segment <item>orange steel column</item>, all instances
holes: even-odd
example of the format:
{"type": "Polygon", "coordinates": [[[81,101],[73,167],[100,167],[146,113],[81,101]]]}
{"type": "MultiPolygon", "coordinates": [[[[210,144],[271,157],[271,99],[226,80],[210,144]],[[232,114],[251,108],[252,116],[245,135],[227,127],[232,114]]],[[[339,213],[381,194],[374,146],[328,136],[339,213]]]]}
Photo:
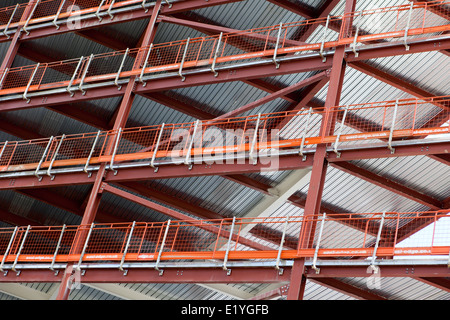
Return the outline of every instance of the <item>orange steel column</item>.
{"type": "MultiPolygon", "coordinates": [[[[88,225],[94,222],[97,211],[100,204],[101,197],[103,192],[102,189],[103,180],[106,173],[106,164],[102,164],[97,172],[95,181],[91,190],[87,204],[80,225],[88,225]]],[[[135,95],[133,91],[136,85],[135,80],[135,76],[132,76],[128,83],[116,116],[113,128],[113,130],[125,127],[128,117],[135,95]]],[[[162,0],[158,0],[153,8],[152,14],[147,28],[144,32],[143,40],[141,46],[142,47],[148,46],[154,38],[156,29],[156,21],[161,5],[162,0]]],[[[70,277],[72,277],[72,269],[73,265],[68,265],[63,277],[57,296],[56,300],[64,300],[68,299],[70,291],[70,277]]],[[[75,240],[72,249],[72,253],[80,252],[86,238],[86,232],[82,232],[80,236],[75,240]]]]}
{"type": "MultiPolygon", "coordinates": [[[[314,155],[311,177],[304,210],[304,216],[310,216],[319,213],[327,168],[328,164],[325,158],[326,154],[327,144],[319,144],[314,155]]],[[[325,109],[328,110],[332,107],[339,104],[342,86],[344,78],[346,64],[345,61],[345,46],[336,47],[335,55],[334,53],[330,77],[329,86],[325,103],[325,109]]],[[[306,282],[306,278],[304,274],[305,270],[304,266],[305,258],[295,259],[292,270],[290,285],[287,297],[288,300],[299,300],[303,299],[306,282]]],[[[304,241],[298,243],[298,248],[305,248],[310,245],[314,236],[315,224],[310,223],[306,223],[301,226],[300,235],[304,241]]],[[[321,127],[321,136],[328,135],[333,132],[336,119],[332,118],[328,119],[324,118],[322,122],[321,127]]],[[[356,0],[346,0],[345,13],[349,13],[355,11],[356,0]]]]}

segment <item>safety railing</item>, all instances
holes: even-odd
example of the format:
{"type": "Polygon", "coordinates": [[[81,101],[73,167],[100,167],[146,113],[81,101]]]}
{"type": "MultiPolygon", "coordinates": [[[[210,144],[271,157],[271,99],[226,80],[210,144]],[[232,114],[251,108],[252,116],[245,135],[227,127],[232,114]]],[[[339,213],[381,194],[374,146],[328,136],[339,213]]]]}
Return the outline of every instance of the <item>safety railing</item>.
{"type": "Polygon", "coordinates": [[[333,107],[329,109],[322,108],[252,115],[240,117],[206,120],[184,123],[168,124],[58,136],[42,139],[0,142],[0,172],[35,171],[36,176],[45,169],[50,177],[54,168],[82,167],[86,170],[91,164],[108,163],[111,170],[116,164],[133,162],[138,165],[150,165],[156,169],[158,163],[164,162],[191,165],[195,163],[206,163],[243,156],[254,163],[270,150],[269,156],[276,156],[287,150],[296,152],[300,155],[307,151],[313,151],[318,144],[330,144],[338,154],[341,147],[367,144],[381,141],[393,152],[392,142],[399,139],[416,138],[439,134],[450,134],[450,127],[443,125],[450,120],[450,96],[419,99],[415,98],[333,107]],[[324,123],[334,124],[331,132],[321,130],[324,123]]]}
{"type": "MultiPolygon", "coordinates": [[[[351,46],[357,54],[359,46],[371,43],[403,39],[408,50],[408,39],[415,37],[429,37],[444,34],[450,30],[449,20],[441,16],[448,13],[449,1],[434,1],[400,6],[355,12],[339,16],[334,16],[297,22],[283,23],[273,26],[205,37],[192,38],[115,52],[94,55],[68,60],[0,70],[0,96],[20,94],[28,101],[28,94],[36,91],[60,88],[66,88],[69,93],[80,92],[84,93],[86,85],[98,82],[113,81],[118,85],[118,81],[135,76],[144,86],[149,76],[169,72],[185,79],[184,71],[189,68],[209,66],[212,73],[217,74],[217,67],[233,63],[264,59],[272,59],[277,68],[280,62],[279,57],[287,55],[297,55],[313,51],[319,53],[326,61],[326,51],[341,45],[351,46]],[[298,39],[307,38],[308,43],[290,39],[294,36],[298,39]]],[[[61,0],[38,1],[32,15],[39,15],[61,9],[61,0]],[[53,10],[48,11],[38,9],[45,5],[53,10]]],[[[116,1],[108,0],[103,2],[103,9],[140,2],[141,1],[116,1]]],[[[43,17],[27,20],[28,26],[35,20],[42,21],[43,17]]],[[[92,1],[82,1],[81,3],[94,5],[92,1]]],[[[63,3],[68,6],[69,0],[63,3]]]]}
{"type": "Polygon", "coordinates": [[[370,257],[374,260],[379,257],[410,256],[449,255],[450,248],[449,219],[449,210],[399,213],[395,212],[321,215],[254,218],[229,218],[217,220],[170,220],[163,222],[142,222],[41,227],[27,226],[0,229],[0,249],[1,269],[8,265],[14,269],[17,263],[57,263],[70,262],[81,263],[105,261],[121,262],[179,260],[184,261],[214,259],[223,261],[225,269],[228,260],[241,260],[264,259],[276,261],[301,257],[312,258],[329,258],[370,257]]]}

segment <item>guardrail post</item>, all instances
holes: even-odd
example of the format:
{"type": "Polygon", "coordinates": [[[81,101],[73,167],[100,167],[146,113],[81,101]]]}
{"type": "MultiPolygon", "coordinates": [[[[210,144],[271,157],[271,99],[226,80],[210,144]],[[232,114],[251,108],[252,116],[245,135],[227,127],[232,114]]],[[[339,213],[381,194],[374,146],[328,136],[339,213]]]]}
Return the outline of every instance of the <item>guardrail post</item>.
{"type": "Polygon", "coordinates": [[[383,226],[386,212],[383,212],[382,215],[375,244],[370,266],[372,270],[376,273],[378,272],[378,268],[375,265],[375,263],[376,255],[380,239],[383,226]]]}
{"type": "Polygon", "coordinates": [[[60,148],[66,135],[64,134],[63,134],[53,156],[50,164],[47,170],[47,175],[52,179],[50,180],[54,180],[55,176],[50,173],[51,170],[54,162],[55,161],[58,154],[60,148]]]}
{"type": "Polygon", "coordinates": [[[132,227],[130,231],[126,245],[124,249],[123,255],[120,263],[119,268],[121,271],[125,271],[123,270],[123,266],[125,259],[125,257],[127,253],[131,240],[132,236],[136,223],[136,221],[133,221],[132,227]]]}
{"type": "Polygon", "coordinates": [[[395,148],[392,147],[392,143],[394,127],[395,127],[397,113],[398,105],[398,99],[396,99],[393,116],[392,122],[390,130],[390,133],[388,141],[388,147],[391,151],[391,155],[395,153],[395,148]]]}
{"type": "Polygon", "coordinates": [[[118,81],[126,59],[129,51],[129,48],[127,48],[124,54],[124,56],[119,67],[119,69],[116,76],[115,81],[114,81],[116,86],[118,87],[118,90],[121,90],[122,86],[118,84],[118,81]]]}
{"type": "Polygon", "coordinates": [[[82,94],[85,95],[86,92],[82,87],[84,83],[85,78],[87,74],[89,67],[94,56],[94,54],[91,54],[88,61],[82,76],[80,83],[78,87],[81,92],[82,90],[82,94]]]}
{"type": "Polygon", "coordinates": [[[254,151],[256,144],[258,133],[259,126],[260,122],[261,114],[260,112],[258,115],[254,133],[251,146],[249,153],[249,161],[253,163],[253,165],[256,165],[257,163],[257,156],[255,160],[254,157],[254,151]]]}
{"type": "Polygon", "coordinates": [[[95,16],[100,20],[98,21],[102,21],[102,17],[100,17],[100,13],[99,15],[102,5],[103,7],[103,5],[105,1],[106,0],[102,0],[95,14],[95,16]]]}
{"type": "Polygon", "coordinates": [[[41,158],[40,162],[39,162],[34,174],[41,182],[42,178],[38,173],[43,162],[53,141],[54,137],[52,136],[51,136],[47,145],[41,158]]]}
{"type": "Polygon", "coordinates": [[[17,225],[14,229],[13,233],[11,237],[6,250],[3,256],[2,263],[1,261],[0,267],[0,271],[3,272],[4,272],[5,276],[7,273],[8,272],[3,270],[4,264],[11,248],[13,242],[17,233],[18,229],[17,225]]]}
{"type": "Polygon", "coordinates": [[[95,150],[96,145],[98,141],[101,131],[99,130],[97,133],[96,137],[94,141],[90,152],[83,170],[84,172],[89,174],[89,178],[92,174],[92,172],[90,172],[88,173],[87,169],[89,165],[89,163],[92,157],[93,153],[95,150]]]}
{"type": "Polygon", "coordinates": [[[17,10],[19,6],[19,4],[16,4],[15,9],[14,9],[8,22],[3,33],[7,38],[8,39],[12,38],[7,34],[7,32],[12,21],[17,10]]]}
{"type": "Polygon", "coordinates": [[[119,128],[117,133],[117,137],[116,139],[114,148],[113,153],[111,157],[110,165],[109,169],[110,168],[114,173],[115,176],[117,174],[117,170],[114,170],[113,167],[114,163],[114,159],[116,155],[122,132],[122,128],[119,128]]]}
{"type": "Polygon", "coordinates": [[[217,44],[213,60],[211,68],[212,73],[213,72],[215,77],[219,76],[218,75],[218,72],[215,70],[216,62],[218,55],[219,49],[222,41],[223,33],[224,32],[221,32],[219,38],[217,42],[217,44]]]}
{"type": "Polygon", "coordinates": [[[0,161],[6,148],[8,144],[8,140],[7,142],[6,140],[1,151],[0,152],[0,161]]]}
{"type": "Polygon", "coordinates": [[[26,101],[28,104],[30,100],[31,99],[27,98],[28,91],[33,81],[38,69],[39,69],[40,65],[40,63],[38,63],[35,68],[29,81],[26,88],[24,93],[23,95],[23,99],[26,100],[26,101]]]}
{"type": "Polygon", "coordinates": [[[161,258],[162,252],[164,248],[166,239],[167,237],[168,231],[170,227],[171,220],[170,219],[167,221],[167,225],[165,231],[160,248],[155,266],[155,270],[159,271],[159,275],[161,275],[163,274],[163,270],[160,270],[159,267],[159,263],[161,258]]]}
{"type": "Polygon", "coordinates": [[[79,69],[80,69],[82,63],[84,58],[84,56],[81,56],[73,74],[66,89],[71,96],[75,95],[74,94],[71,90],[71,86],[74,81],[79,69]]]}
{"type": "Polygon", "coordinates": [[[59,251],[62,240],[64,234],[65,228],[66,230],[66,226],[65,223],[62,227],[60,236],[54,253],[52,261],[50,268],[51,270],[55,270],[54,269],[53,267],[56,260],[56,258],[58,251],[59,251]]]}
{"type": "Polygon", "coordinates": [[[56,29],[59,29],[60,27],[57,23],[57,19],[58,19],[63,7],[64,7],[66,0],[63,0],[57,12],[53,21],[51,22],[55,25],[56,29]]]}
{"type": "Polygon", "coordinates": [[[140,75],[139,80],[139,82],[141,82],[143,87],[145,87],[146,86],[146,82],[142,81],[144,80],[142,79],[145,72],[145,67],[146,69],[148,59],[150,55],[153,45],[153,43],[151,43],[148,49],[144,62],[140,75]]]}
{"type": "Polygon", "coordinates": [[[283,272],[283,269],[279,267],[280,260],[281,258],[281,254],[285,240],[285,237],[287,229],[289,218],[289,216],[287,216],[285,221],[282,235],[280,243],[276,261],[276,265],[275,268],[280,271],[279,272],[280,276],[283,272]]]}
{"type": "Polygon", "coordinates": [[[110,18],[112,21],[114,17],[112,13],[111,12],[112,8],[115,3],[116,0],[112,0],[108,9],[107,12],[110,17],[110,18]]]}
{"type": "Polygon", "coordinates": [[[232,237],[235,224],[236,217],[234,215],[233,218],[231,228],[229,232],[229,237],[225,254],[223,266],[223,270],[225,270],[227,271],[227,275],[229,275],[231,274],[231,270],[227,268],[228,256],[229,254],[232,237]]]}
{"type": "Polygon", "coordinates": [[[82,251],[80,255],[79,261],[77,266],[75,267],[77,270],[81,270],[81,264],[86,251],[87,246],[94,226],[94,223],[91,223],[91,225],[85,241],[82,251]]]}
{"type": "Polygon", "coordinates": [[[318,252],[320,247],[320,243],[323,231],[325,221],[326,217],[326,213],[323,213],[322,219],[321,222],[322,222],[320,228],[318,238],[316,245],[315,251],[313,259],[313,263],[312,268],[313,269],[317,272],[315,273],[318,274],[320,273],[320,268],[317,268],[316,264],[318,255],[318,252]]]}
{"type": "Polygon", "coordinates": [[[342,133],[342,131],[345,121],[348,111],[348,106],[345,106],[344,110],[344,114],[342,120],[341,119],[341,124],[339,128],[339,131],[336,137],[336,140],[334,144],[334,152],[337,156],[337,158],[340,158],[341,154],[337,149],[338,149],[338,145],[340,137],[342,133]]]}
{"type": "Polygon", "coordinates": [[[17,264],[20,254],[22,250],[27,237],[30,229],[32,228],[30,227],[32,226],[28,225],[24,236],[17,254],[16,253],[16,257],[11,269],[19,275],[20,274],[20,270],[18,273],[15,268],[15,267],[17,264]]]}
{"type": "Polygon", "coordinates": [[[178,73],[181,78],[182,81],[185,81],[185,77],[182,75],[182,71],[185,60],[187,53],[188,47],[190,40],[190,38],[187,38],[185,48],[180,65],[178,73]]]}
{"type": "Polygon", "coordinates": [[[284,24],[280,23],[277,37],[276,44],[276,45],[274,49],[273,61],[276,66],[277,70],[280,66],[280,64],[276,61],[278,49],[280,38],[281,37],[282,25],[284,24]]]}
{"type": "Polygon", "coordinates": [[[302,161],[306,161],[306,155],[303,154],[303,152],[306,136],[308,127],[309,127],[310,120],[312,113],[312,107],[310,107],[308,111],[306,123],[303,131],[302,140],[299,152],[299,155],[302,156],[302,161]]]}
{"type": "Polygon", "coordinates": [[[406,51],[409,51],[409,45],[407,43],[407,37],[410,26],[411,18],[413,7],[413,2],[410,3],[410,8],[408,14],[407,24],[405,28],[404,41],[404,43],[406,51]]]}
{"type": "Polygon", "coordinates": [[[191,153],[192,147],[194,143],[195,137],[200,121],[201,120],[197,120],[195,123],[193,133],[191,137],[191,139],[186,155],[184,163],[189,166],[189,170],[190,168],[191,170],[193,165],[190,160],[191,158],[191,153]]]}
{"type": "Polygon", "coordinates": [[[33,8],[24,25],[22,28],[22,30],[26,32],[27,35],[29,35],[29,31],[26,30],[27,27],[29,22],[31,19],[34,13],[37,6],[39,5],[40,1],[41,0],[37,0],[33,8]]]}
{"type": "Polygon", "coordinates": [[[323,38],[322,40],[320,49],[319,54],[322,59],[323,62],[326,62],[326,58],[323,54],[324,46],[325,41],[328,34],[328,27],[330,19],[330,15],[328,15],[325,28],[323,34],[323,38]]]}
{"type": "Polygon", "coordinates": [[[154,149],[152,157],[150,164],[151,167],[154,168],[154,169],[155,174],[158,170],[158,167],[155,167],[154,162],[155,161],[161,139],[164,129],[165,124],[163,123],[162,123],[160,131],[158,137],[157,142],[154,149]]]}

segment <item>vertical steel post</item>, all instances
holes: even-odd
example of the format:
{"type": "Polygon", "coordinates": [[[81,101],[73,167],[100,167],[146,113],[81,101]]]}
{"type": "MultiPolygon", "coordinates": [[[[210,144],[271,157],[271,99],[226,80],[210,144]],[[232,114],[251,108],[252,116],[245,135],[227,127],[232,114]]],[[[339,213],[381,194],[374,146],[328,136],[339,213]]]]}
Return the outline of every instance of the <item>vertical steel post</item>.
{"type": "Polygon", "coordinates": [[[160,275],[162,275],[163,271],[159,269],[159,265],[161,257],[165,244],[166,239],[167,237],[168,231],[170,227],[171,220],[170,219],[167,221],[167,225],[165,231],[160,248],[155,266],[155,270],[160,271],[160,275]]]}
{"type": "Polygon", "coordinates": [[[39,173],[38,173],[43,162],[44,161],[50,147],[53,141],[54,137],[52,136],[51,136],[47,145],[41,158],[40,162],[39,162],[34,174],[39,180],[39,181],[42,180],[42,177],[39,176],[39,173]]]}
{"type": "Polygon", "coordinates": [[[152,158],[150,164],[151,167],[155,169],[155,173],[156,172],[158,171],[158,167],[157,169],[154,164],[158,150],[161,139],[164,129],[165,124],[163,123],[162,123],[160,131],[158,137],[153,153],[152,158]]]}
{"type": "Polygon", "coordinates": [[[62,227],[60,235],[53,257],[52,262],[50,268],[52,270],[54,270],[54,262],[55,264],[57,254],[60,248],[60,247],[64,233],[65,229],[66,229],[66,225],[64,224],[62,227]]]}
{"type": "Polygon", "coordinates": [[[182,75],[182,71],[183,67],[186,57],[189,44],[190,40],[190,38],[187,38],[185,47],[181,62],[180,61],[180,65],[178,73],[182,80],[183,81],[185,81],[185,77],[182,75]]]}
{"type": "Polygon", "coordinates": [[[216,77],[218,76],[218,72],[215,70],[216,62],[218,55],[219,49],[222,41],[223,33],[224,32],[221,32],[219,38],[217,42],[216,50],[215,51],[211,68],[211,70],[214,74],[215,78],[216,77]]]}
{"type": "Polygon", "coordinates": [[[61,146],[64,140],[65,136],[65,134],[63,134],[53,156],[51,160],[51,162],[47,170],[47,175],[53,180],[55,176],[50,174],[54,161],[55,161],[61,146]]]}
{"type": "MultiPolygon", "coordinates": [[[[328,164],[326,160],[327,148],[327,144],[321,144],[316,147],[308,192],[304,210],[304,216],[309,216],[319,214],[325,180],[328,164]]],[[[346,65],[345,60],[345,46],[341,45],[336,48],[333,58],[329,84],[325,104],[325,110],[328,111],[332,107],[338,105],[340,100],[342,86],[344,78],[346,65]]],[[[302,299],[305,291],[306,279],[304,275],[305,259],[295,259],[291,273],[291,280],[287,300],[297,300],[302,299]]],[[[304,235],[304,241],[298,243],[298,248],[304,248],[308,246],[310,238],[314,236],[316,225],[303,223],[299,235],[304,235]]],[[[321,136],[327,135],[334,130],[335,121],[334,117],[327,118],[323,116],[320,132],[321,136]]],[[[346,0],[344,12],[344,15],[354,11],[357,0],[346,0]]],[[[346,35],[347,29],[350,31],[354,22],[350,16],[351,21],[344,21],[346,28],[342,28],[341,32],[346,35]]]]}

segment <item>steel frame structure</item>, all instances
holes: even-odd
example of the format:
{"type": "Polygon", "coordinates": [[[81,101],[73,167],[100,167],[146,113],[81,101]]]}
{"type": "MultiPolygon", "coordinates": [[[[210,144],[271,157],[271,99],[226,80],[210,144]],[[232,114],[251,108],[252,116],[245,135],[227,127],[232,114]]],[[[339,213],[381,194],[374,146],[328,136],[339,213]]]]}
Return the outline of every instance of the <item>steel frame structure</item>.
{"type": "MultiPolygon", "coordinates": [[[[387,180],[348,162],[353,160],[424,155],[433,157],[446,164],[450,141],[443,139],[396,140],[393,134],[381,137],[378,142],[357,147],[332,145],[342,137],[337,130],[337,122],[346,122],[358,130],[358,119],[331,113],[339,104],[345,69],[352,68],[371,75],[420,99],[434,97],[430,93],[365,63],[368,59],[416,53],[440,51],[448,55],[450,49],[449,24],[431,29],[427,32],[443,31],[442,35],[411,39],[407,37],[421,32],[405,28],[392,35],[402,41],[381,42],[387,35],[373,36],[354,26],[356,0],[346,0],[345,13],[338,21],[327,17],[339,1],[328,1],[318,13],[295,5],[287,1],[270,1],[317,23],[306,26],[308,30],[283,47],[279,46],[280,34],[267,32],[267,38],[277,39],[275,49],[256,62],[220,65],[221,60],[213,59],[212,65],[189,67],[183,59],[170,74],[155,77],[144,72],[146,64],[123,77],[106,78],[104,82],[96,83],[82,77],[69,84],[80,89],[68,97],[67,86],[42,90],[33,82],[43,61],[47,69],[56,58],[41,56],[21,90],[0,92],[0,113],[31,108],[50,108],[118,135],[123,134],[135,96],[140,95],[204,120],[227,119],[276,98],[281,98],[291,103],[290,110],[297,112],[308,105],[315,110],[321,109],[328,115],[321,120],[320,137],[334,137],[323,141],[313,150],[289,151],[280,155],[278,170],[311,170],[307,200],[291,196],[288,201],[305,209],[304,219],[316,217],[325,209],[322,196],[328,166],[333,166],[425,205],[432,210],[450,209],[450,201],[439,201],[394,181],[387,180]],[[270,93],[265,99],[218,117],[176,101],[161,92],[172,89],[213,84],[240,80],[270,93]],[[66,103],[85,102],[107,97],[122,97],[114,118],[107,123],[73,111],[66,103]],[[331,30],[338,31],[344,41],[324,41],[307,48],[316,51],[303,55],[289,55],[289,46],[304,46],[304,42],[317,26],[326,24],[331,30]],[[323,71],[320,75],[290,88],[277,88],[260,78],[308,71],[323,71]],[[324,106],[314,105],[311,98],[328,83],[327,97],[324,106]],[[293,92],[302,86],[308,89],[300,100],[293,92]],[[356,41],[371,45],[354,47],[356,41]]],[[[241,263],[228,260],[228,250],[219,264],[186,264],[179,277],[180,267],[164,260],[164,253],[154,262],[124,262],[98,265],[82,261],[83,246],[89,238],[88,227],[96,221],[120,222],[98,209],[103,193],[109,192],[165,214],[170,218],[182,220],[184,216],[135,195],[130,191],[175,205],[174,200],[154,190],[146,190],[137,181],[210,175],[219,175],[269,195],[270,187],[241,174],[263,171],[268,165],[250,161],[251,151],[243,163],[183,166],[155,161],[150,157],[141,165],[121,163],[115,152],[114,141],[106,144],[104,156],[109,160],[95,163],[86,163],[86,167],[58,169],[56,156],[66,136],[46,141],[55,156],[46,162],[42,161],[29,172],[4,173],[0,178],[0,190],[14,190],[51,203],[58,202],[44,188],[88,183],[92,188],[83,210],[79,210],[63,199],[58,204],[67,210],[76,211],[82,218],[81,226],[85,227],[74,242],[72,254],[79,258],[50,265],[18,261],[25,237],[15,244],[20,254],[2,261],[2,269],[6,271],[0,282],[60,282],[57,299],[68,299],[73,272],[83,270],[82,283],[118,282],[247,283],[251,282],[288,284],[287,299],[302,299],[307,278],[363,299],[377,299],[381,297],[349,287],[334,278],[349,276],[368,277],[366,262],[358,260],[347,263],[319,259],[312,261],[296,255],[270,263],[241,263]]],[[[150,54],[158,24],[162,22],[184,25],[212,36],[241,32],[208,21],[198,22],[183,13],[187,11],[243,0],[197,0],[171,1],[170,5],[160,0],[151,5],[141,1],[109,1],[102,7],[93,6],[81,14],[80,24],[75,31],[68,24],[69,16],[61,15],[62,1],[57,1],[56,11],[42,17],[33,16],[40,1],[30,0],[18,21],[6,23],[0,41],[10,43],[0,68],[4,82],[16,55],[32,56],[26,41],[67,32],[76,32],[115,50],[125,51],[129,46],[103,37],[94,28],[147,18],[148,24],[134,54],[150,54]]],[[[449,268],[447,263],[407,261],[400,263],[372,260],[372,266],[383,266],[383,276],[402,277],[409,276],[427,281],[448,289],[449,268]],[[412,266],[415,274],[407,273],[412,266]]],[[[297,242],[290,242],[279,234],[274,240],[292,244],[297,251],[308,248],[311,257],[318,258],[311,243],[317,231],[318,218],[310,223],[304,223],[298,231],[297,242]]],[[[447,113],[429,120],[426,127],[438,128],[449,119],[449,105],[434,100],[430,103],[447,113]]],[[[25,140],[46,138],[4,122],[1,127],[25,140]]],[[[181,210],[201,218],[224,218],[215,213],[181,204],[181,210]]],[[[425,11],[429,8],[440,16],[449,19],[446,11],[426,2],[398,8],[406,12],[415,6],[425,11]]],[[[5,211],[4,216],[20,226],[35,226],[34,221],[20,220],[5,211]]],[[[413,219],[410,231],[402,233],[403,237],[428,225],[413,219]]],[[[86,72],[92,59],[81,60],[86,72]]],[[[21,228],[22,235],[28,234],[30,228],[21,228]]],[[[243,44],[234,43],[236,47],[246,50],[243,44]]],[[[2,143],[2,154],[8,144],[2,143]]],[[[441,254],[449,255],[446,247],[441,254]]]]}

